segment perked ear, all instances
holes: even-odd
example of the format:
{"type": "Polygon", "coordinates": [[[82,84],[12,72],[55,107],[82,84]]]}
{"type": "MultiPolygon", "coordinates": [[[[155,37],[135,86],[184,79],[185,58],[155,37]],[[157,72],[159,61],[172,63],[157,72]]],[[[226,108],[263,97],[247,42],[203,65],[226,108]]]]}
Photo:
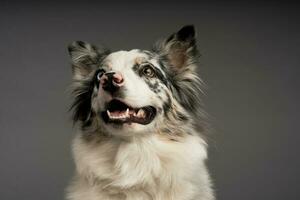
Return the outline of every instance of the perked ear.
{"type": "Polygon", "coordinates": [[[75,79],[82,79],[89,75],[91,72],[95,71],[100,64],[104,56],[107,52],[104,50],[100,50],[96,47],[88,43],[80,41],[75,41],[68,46],[69,55],[70,55],[72,63],[72,67],[73,75],[75,79]]]}
{"type": "Polygon", "coordinates": [[[182,28],[176,33],[172,34],[169,38],[162,43],[160,45],[158,50],[160,54],[161,54],[166,57],[171,66],[175,71],[179,71],[183,70],[187,67],[194,63],[197,59],[198,57],[198,53],[196,45],[195,34],[195,29],[193,25],[187,25],[182,28]]]}

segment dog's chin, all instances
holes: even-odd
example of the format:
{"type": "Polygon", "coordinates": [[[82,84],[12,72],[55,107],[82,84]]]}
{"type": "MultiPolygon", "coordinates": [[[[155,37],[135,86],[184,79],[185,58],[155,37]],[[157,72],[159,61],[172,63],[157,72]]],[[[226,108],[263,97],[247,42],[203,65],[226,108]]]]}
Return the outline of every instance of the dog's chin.
{"type": "Polygon", "coordinates": [[[114,99],[109,102],[105,105],[105,110],[101,111],[101,117],[104,122],[106,127],[110,129],[114,129],[114,131],[121,131],[125,132],[130,131],[141,131],[145,129],[148,129],[151,124],[154,120],[156,116],[156,108],[150,105],[141,107],[135,107],[131,106],[123,101],[114,99]]]}

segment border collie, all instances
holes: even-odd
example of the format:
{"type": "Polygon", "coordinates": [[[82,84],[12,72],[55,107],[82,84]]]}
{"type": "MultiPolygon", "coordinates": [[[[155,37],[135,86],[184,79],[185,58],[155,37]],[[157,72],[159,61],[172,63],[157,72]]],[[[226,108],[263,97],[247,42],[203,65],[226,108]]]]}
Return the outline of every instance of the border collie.
{"type": "Polygon", "coordinates": [[[82,41],[73,42],[68,48],[71,59],[73,75],[73,88],[74,100],[72,107],[74,112],[73,117],[77,131],[72,147],[76,168],[76,173],[67,190],[67,200],[215,200],[210,178],[205,163],[207,156],[207,145],[203,136],[206,130],[205,119],[205,113],[202,109],[201,96],[203,83],[196,72],[199,54],[196,47],[195,30],[192,24],[184,27],[166,39],[156,43],[151,51],[137,49],[113,52],[82,41]]]}

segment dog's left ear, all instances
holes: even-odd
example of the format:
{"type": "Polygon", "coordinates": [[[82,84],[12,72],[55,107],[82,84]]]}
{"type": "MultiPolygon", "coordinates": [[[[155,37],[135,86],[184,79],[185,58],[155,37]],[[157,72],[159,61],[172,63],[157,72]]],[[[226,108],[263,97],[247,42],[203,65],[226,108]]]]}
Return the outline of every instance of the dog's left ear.
{"type": "Polygon", "coordinates": [[[157,51],[167,59],[171,66],[175,71],[179,71],[183,70],[196,62],[198,58],[198,53],[196,43],[195,34],[195,29],[193,25],[189,25],[182,27],[179,31],[171,35],[170,37],[160,44],[156,50],[157,51]]]}

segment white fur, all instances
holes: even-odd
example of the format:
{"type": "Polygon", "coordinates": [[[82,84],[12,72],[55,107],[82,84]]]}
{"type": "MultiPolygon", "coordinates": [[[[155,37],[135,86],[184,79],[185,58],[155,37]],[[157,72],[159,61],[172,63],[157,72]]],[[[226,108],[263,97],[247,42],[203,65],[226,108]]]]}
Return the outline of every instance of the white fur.
{"type": "Polygon", "coordinates": [[[68,189],[68,195],[67,199],[72,200],[158,200],[210,200],[214,199],[212,194],[210,180],[204,162],[207,156],[205,142],[197,136],[188,135],[178,141],[170,141],[162,135],[155,134],[151,134],[141,137],[134,137],[127,140],[120,139],[113,137],[103,139],[103,141],[87,142],[82,139],[79,134],[74,140],[73,149],[77,173],[72,183],[68,189]]]}

